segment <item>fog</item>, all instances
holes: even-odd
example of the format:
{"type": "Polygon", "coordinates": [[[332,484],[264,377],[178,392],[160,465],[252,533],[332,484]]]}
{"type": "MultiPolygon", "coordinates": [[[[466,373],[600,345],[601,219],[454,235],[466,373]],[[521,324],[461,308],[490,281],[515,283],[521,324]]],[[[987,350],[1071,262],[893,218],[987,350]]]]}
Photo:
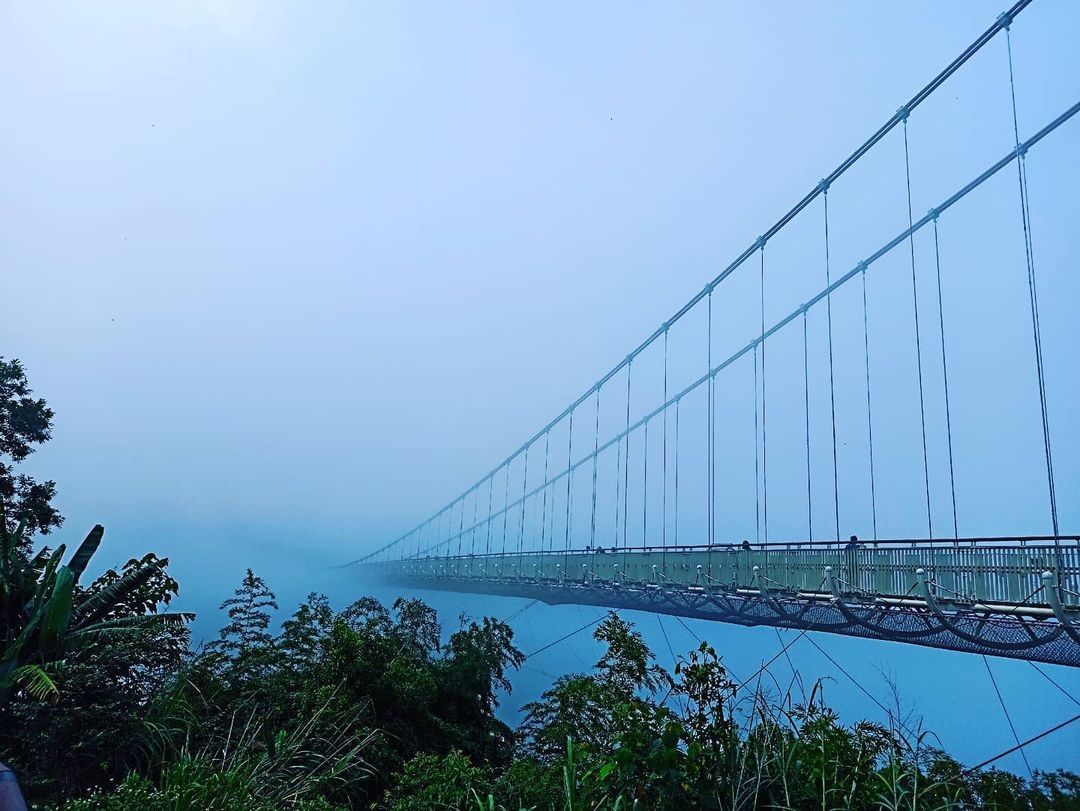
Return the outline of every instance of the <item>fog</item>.
{"type": "MultiPolygon", "coordinates": [[[[195,639],[211,638],[222,623],[218,608],[250,566],[276,591],[284,615],[313,590],[341,606],[370,590],[344,564],[409,530],[494,467],[661,324],[992,22],[1001,9],[994,3],[629,5],[178,2],[0,3],[0,223],[0,353],[23,360],[34,389],[57,411],[54,438],[24,465],[32,474],[57,480],[65,523],[56,538],[73,541],[98,521],[108,528],[99,563],[112,566],[150,550],[170,559],[183,609],[197,612],[195,639]]],[[[942,228],[955,354],[957,487],[962,534],[1049,533],[1037,400],[1032,389],[1024,259],[1014,170],[992,181],[942,228]]],[[[780,690],[798,669],[807,687],[820,677],[845,721],[885,716],[821,651],[825,650],[883,703],[892,704],[888,679],[950,752],[974,764],[1014,741],[980,657],[815,634],[772,668],[780,690]]],[[[1080,121],[1070,121],[1028,158],[1062,532],[1080,532],[1080,397],[1076,201],[1080,180],[1080,121]]],[[[1005,42],[995,40],[911,118],[911,173],[916,218],[1014,147],[1005,42]]],[[[883,536],[920,532],[921,464],[913,438],[909,312],[888,306],[905,294],[905,254],[874,270],[875,350],[881,353],[879,423],[883,536]]],[[[1080,4],[1038,0],[1014,24],[1013,41],[1020,138],[1031,135],[1078,99],[1080,4]]],[[[834,263],[844,271],[907,226],[902,145],[893,135],[829,195],[834,263]]],[[[791,634],[629,613],[664,665],[705,636],[738,674],[753,673],[791,634]]],[[[772,321],[822,287],[820,210],[814,208],[769,246],[772,321]]],[[[991,662],[1022,740],[1075,713],[1075,704],[1025,662],[991,662]]],[[[501,710],[509,721],[557,675],[590,667],[598,652],[586,631],[528,661],[501,710]]],[[[519,646],[528,653],[591,621],[597,609],[537,605],[513,620],[519,646]]],[[[716,352],[743,346],[757,322],[741,303],[755,289],[753,271],[718,297],[716,352]]],[[[424,592],[451,632],[461,614],[511,616],[522,600],[424,592]]],[[[1033,767],[1080,769],[1080,729],[1067,730],[1029,748],[1033,767]]],[[[730,537],[753,533],[742,467],[726,466],[723,508],[730,537]]],[[[684,384],[704,370],[690,318],[674,374],[684,384]]],[[[776,355],[774,398],[801,396],[801,368],[776,355]]],[[[746,443],[747,404],[724,399],[732,456],[746,443]]],[[[778,537],[798,536],[802,502],[777,500],[773,520],[778,537]]],[[[802,456],[775,459],[775,488],[798,487],[802,456]]],[[[951,525],[944,477],[934,477],[935,527],[951,525]]],[[[862,339],[850,310],[837,322],[839,344],[862,339]]],[[[1080,697],[1080,673],[1046,667],[1066,691],[1080,697]]],[[[854,494],[851,520],[868,536],[866,499],[854,494]]],[[[798,426],[778,420],[771,430],[795,443],[798,426]]],[[[927,426],[939,440],[944,422],[936,401],[927,426]]],[[[930,268],[932,244],[919,238],[918,263],[930,268]]],[[[855,434],[840,453],[864,453],[855,434]]],[[[1022,771],[1018,755],[1000,765],[1022,771]]]]}

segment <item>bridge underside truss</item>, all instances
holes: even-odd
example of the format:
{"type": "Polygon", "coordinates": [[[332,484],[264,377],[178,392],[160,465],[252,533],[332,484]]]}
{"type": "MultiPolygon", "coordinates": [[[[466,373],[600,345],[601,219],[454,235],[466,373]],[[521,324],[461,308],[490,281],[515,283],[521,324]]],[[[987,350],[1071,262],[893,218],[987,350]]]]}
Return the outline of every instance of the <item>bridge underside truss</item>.
{"type": "Polygon", "coordinates": [[[1051,617],[962,609],[948,609],[916,599],[888,602],[836,596],[828,593],[795,595],[714,588],[667,586],[644,583],[587,582],[521,578],[493,579],[442,575],[406,574],[395,567],[380,571],[377,564],[371,576],[379,582],[413,588],[488,594],[536,599],[548,604],[572,604],[636,610],[749,626],[768,626],[908,643],[946,650],[1028,660],[1066,666],[1080,666],[1080,643],[1074,637],[1076,632],[1051,617]]]}

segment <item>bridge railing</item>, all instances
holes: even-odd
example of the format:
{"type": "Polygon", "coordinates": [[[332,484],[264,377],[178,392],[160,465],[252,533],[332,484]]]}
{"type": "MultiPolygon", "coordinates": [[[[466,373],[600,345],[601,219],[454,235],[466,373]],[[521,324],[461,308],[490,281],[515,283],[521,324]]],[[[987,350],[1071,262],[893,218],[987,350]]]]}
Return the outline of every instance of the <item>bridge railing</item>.
{"type": "Polygon", "coordinates": [[[925,542],[882,542],[876,545],[775,544],[747,549],[739,545],[703,547],[574,550],[405,559],[375,564],[382,575],[429,579],[457,578],[499,581],[522,579],[588,584],[640,584],[738,590],[751,589],[800,593],[824,593],[832,590],[854,596],[901,598],[918,595],[921,571],[940,601],[967,604],[1049,605],[1043,573],[1050,572],[1066,607],[1080,609],[1080,538],[1072,537],[1051,544],[1041,540],[983,540],[977,544],[925,542]]]}

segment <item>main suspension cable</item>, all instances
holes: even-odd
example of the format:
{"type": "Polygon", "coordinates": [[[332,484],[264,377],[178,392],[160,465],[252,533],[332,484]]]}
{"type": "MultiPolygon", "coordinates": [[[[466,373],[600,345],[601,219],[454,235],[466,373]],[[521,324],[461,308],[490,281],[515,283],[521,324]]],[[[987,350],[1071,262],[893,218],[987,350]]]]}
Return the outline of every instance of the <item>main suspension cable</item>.
{"type": "MultiPolygon", "coordinates": [[[[768,239],[781,230],[844,174],[901,122],[900,113],[893,114],[867,139],[766,231],[763,236],[768,239]]],[[[1018,14],[1030,4],[1031,0],[1018,0],[1011,8],[1001,16],[907,102],[901,109],[912,111],[932,94],[1000,32],[1004,30],[1018,14]]],[[[583,394],[497,466],[488,473],[491,477],[505,464],[509,463],[588,398],[597,388],[613,377],[636,356],[661,337],[664,331],[663,327],[656,330],[583,394]]],[[[664,323],[666,327],[672,325],[689,312],[716,286],[740,268],[754,253],[758,247],[756,242],[748,247],[664,323]]],[[[411,530],[353,562],[357,563],[374,558],[409,537],[411,530]]]]}

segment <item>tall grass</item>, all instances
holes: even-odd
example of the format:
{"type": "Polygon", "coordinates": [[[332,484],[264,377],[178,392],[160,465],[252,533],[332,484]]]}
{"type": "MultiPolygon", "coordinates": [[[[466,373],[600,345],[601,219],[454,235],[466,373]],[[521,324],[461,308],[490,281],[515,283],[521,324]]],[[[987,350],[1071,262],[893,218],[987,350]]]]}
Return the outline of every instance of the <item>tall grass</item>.
{"type": "Polygon", "coordinates": [[[307,717],[284,729],[270,729],[254,707],[233,713],[223,734],[192,750],[185,742],[180,751],[164,758],[159,772],[152,778],[133,773],[111,792],[102,792],[67,804],[64,811],[181,811],[203,809],[210,811],[265,811],[290,808],[327,809],[335,807],[323,798],[347,794],[350,787],[372,773],[362,754],[374,740],[376,732],[359,733],[353,719],[331,713],[329,701],[307,717]]]}

